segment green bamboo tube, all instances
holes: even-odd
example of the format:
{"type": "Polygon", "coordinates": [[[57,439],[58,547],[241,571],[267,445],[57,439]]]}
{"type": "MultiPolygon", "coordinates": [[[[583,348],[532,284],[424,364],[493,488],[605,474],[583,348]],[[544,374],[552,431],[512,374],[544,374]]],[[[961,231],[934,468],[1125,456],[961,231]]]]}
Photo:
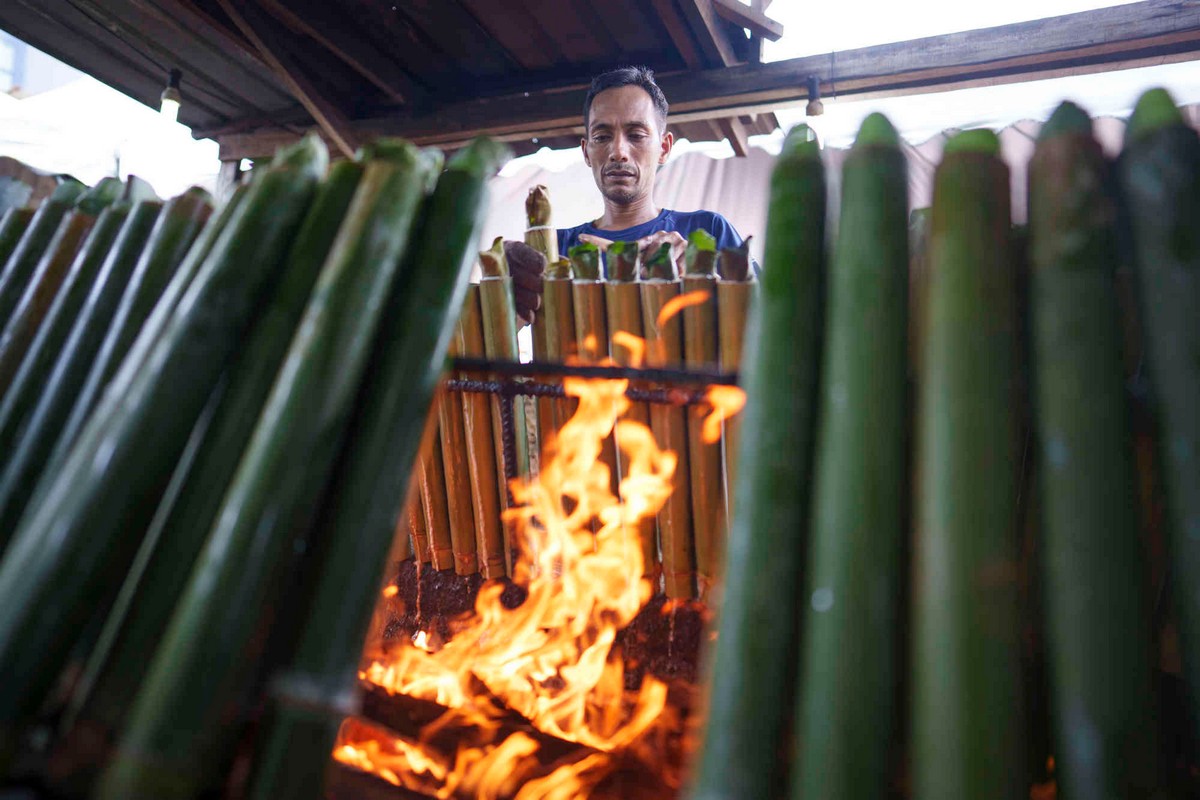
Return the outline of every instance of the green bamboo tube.
{"type": "MultiPolygon", "coordinates": [[[[657,515],[664,589],[666,596],[672,599],[687,599],[695,596],[696,566],[691,511],[686,413],[682,407],[656,403],[649,406],[650,424],[658,448],[673,451],[677,457],[672,492],[657,515]]],[[[683,361],[683,340],[682,323],[677,315],[659,325],[658,321],[666,304],[680,295],[680,285],[678,281],[651,279],[640,283],[644,331],[647,347],[646,364],[654,367],[677,366],[683,361]]]]}
{"type": "Polygon", "coordinates": [[[0,219],[0,275],[2,275],[4,266],[20,242],[34,215],[34,208],[9,208],[0,219]]]}
{"type": "Polygon", "coordinates": [[[35,335],[85,241],[97,220],[96,216],[77,210],[68,214],[63,220],[31,277],[26,289],[0,333],[0,386],[5,395],[35,335]]]}
{"type": "MultiPolygon", "coordinates": [[[[146,654],[154,652],[161,642],[183,588],[206,541],[313,290],[363,173],[362,164],[343,160],[331,166],[293,240],[286,260],[281,264],[279,282],[257,316],[225,376],[223,387],[214,397],[210,421],[189,464],[181,460],[172,479],[180,485],[169,501],[164,499],[148,529],[81,679],[66,716],[88,735],[113,739],[121,730],[151,663],[146,654]]],[[[84,759],[76,757],[75,764],[90,771],[102,765],[99,752],[95,763],[84,768],[84,759]]]]}
{"type": "MultiPolygon", "coordinates": [[[[449,527],[453,553],[455,573],[459,575],[471,575],[479,571],[476,556],[476,537],[469,469],[461,457],[466,451],[466,437],[461,402],[455,393],[442,389],[435,396],[434,404],[439,420],[439,433],[442,453],[450,455],[443,458],[443,465],[447,498],[449,527]]],[[[450,351],[451,356],[458,355],[452,341],[450,351]]]]}
{"type": "Polygon", "coordinates": [[[197,797],[222,779],[237,742],[235,720],[240,718],[262,660],[261,624],[277,615],[292,567],[296,542],[313,522],[308,504],[326,488],[353,417],[354,402],[367,375],[372,343],[384,322],[384,301],[396,284],[429,183],[440,167],[440,157],[398,140],[380,140],[366,149],[364,173],[323,267],[283,361],[206,542],[131,711],[129,722],[97,792],[98,799],[197,797]]]}
{"type": "Polygon", "coordinates": [[[219,234],[234,221],[251,184],[241,184],[220,212],[214,216],[211,198],[207,191],[195,186],[165,203],[134,267],[88,370],[57,434],[47,465],[60,461],[76,441],[109,384],[128,356],[133,364],[140,364],[162,333],[176,304],[218,239],[219,234]]]}
{"type": "Polygon", "coordinates": [[[1183,670],[1191,704],[1191,721],[1200,726],[1200,595],[1195,588],[1200,585],[1200,227],[1200,141],[1195,130],[1186,125],[1169,94],[1158,88],[1142,95],[1129,122],[1118,171],[1132,242],[1133,267],[1152,408],[1156,421],[1156,446],[1166,501],[1167,541],[1178,620],[1183,670]]]}
{"type": "Polygon", "coordinates": [[[436,408],[431,416],[432,430],[430,441],[423,449],[422,470],[420,477],[422,505],[425,516],[425,528],[429,559],[434,569],[440,571],[454,569],[453,543],[450,532],[448,494],[445,484],[445,475],[440,436],[437,423],[436,408]]]}
{"type": "Polygon", "coordinates": [[[1047,635],[1054,714],[1056,775],[1060,791],[1071,797],[1149,797],[1158,786],[1156,706],[1152,681],[1152,636],[1139,535],[1138,511],[1114,278],[1117,265],[1116,198],[1111,190],[1110,167],[1092,133],[1091,119],[1076,106],[1064,102],[1043,127],[1029,169],[1031,342],[1034,416],[1038,442],[1041,523],[1047,635]]]}
{"type": "Polygon", "coordinates": [[[1009,176],[998,156],[999,142],[989,130],[961,132],[949,141],[936,175],[931,226],[930,279],[916,428],[918,490],[915,501],[917,535],[913,587],[913,796],[931,800],[971,798],[1022,798],[1029,794],[1025,759],[1017,562],[1019,439],[1017,379],[1017,273],[1009,254],[1009,176]]]}
{"type": "MultiPolygon", "coordinates": [[[[546,327],[546,358],[553,363],[564,363],[577,353],[576,345],[572,285],[569,262],[561,258],[548,266],[546,276],[543,282],[543,317],[546,327]]],[[[553,430],[560,430],[575,412],[577,401],[573,398],[555,398],[553,402],[553,430]]]]}
{"type": "Polygon", "coordinates": [[[906,163],[896,131],[881,114],[867,117],[843,166],[839,234],[830,265],[818,409],[809,558],[802,602],[802,640],[793,754],[792,797],[879,798],[887,795],[889,760],[893,736],[895,687],[900,673],[897,629],[901,612],[901,556],[906,530],[906,487],[907,369],[905,364],[908,271],[906,163]]]}
{"type": "Polygon", "coordinates": [[[929,251],[931,208],[913,209],[909,218],[909,245],[910,249],[909,264],[909,311],[908,356],[911,375],[919,375],[919,365],[922,354],[923,326],[926,319],[924,311],[927,300],[929,280],[929,251]]]}
{"type": "MultiPolygon", "coordinates": [[[[687,407],[689,469],[698,590],[700,599],[706,599],[720,575],[726,536],[727,520],[722,476],[721,441],[705,442],[702,433],[709,408],[698,404],[687,407]]],[[[687,256],[687,271],[682,280],[683,294],[705,293],[708,297],[702,302],[689,305],[681,312],[684,337],[684,362],[687,367],[712,370],[718,367],[719,351],[715,266],[716,255],[714,238],[702,230],[690,234],[687,256]]]]}
{"type": "MultiPolygon", "coordinates": [[[[501,240],[498,239],[492,250],[480,254],[483,276],[479,285],[486,358],[499,361],[520,361],[517,346],[517,321],[513,297],[512,280],[502,253],[501,240]]],[[[502,511],[507,511],[510,506],[505,467],[503,433],[500,397],[492,397],[492,427],[499,496],[502,511]]],[[[514,466],[517,477],[526,477],[529,473],[529,466],[525,419],[525,397],[513,397],[513,426],[515,434],[515,452],[517,462],[514,466]]],[[[511,576],[516,558],[516,534],[513,522],[504,522],[505,535],[506,573],[511,576]]]]}
{"type": "MultiPolygon", "coordinates": [[[[557,231],[552,226],[551,206],[547,188],[541,184],[530,188],[525,203],[527,229],[524,238],[526,243],[546,256],[548,266],[558,261],[557,231]]],[[[541,397],[536,400],[537,434],[539,457],[553,439],[556,429],[554,415],[555,398],[541,397]]],[[[533,357],[537,361],[544,362],[550,360],[548,341],[548,323],[545,300],[540,313],[536,314],[532,326],[533,357]]]]}
{"type": "MultiPolygon", "coordinates": [[[[608,251],[611,265],[618,261],[612,249],[619,244],[626,244],[634,257],[625,260],[625,268],[612,270],[613,278],[605,283],[605,300],[610,355],[614,363],[620,366],[641,366],[633,362],[631,351],[617,340],[617,333],[623,332],[644,340],[641,288],[636,281],[637,257],[636,243],[615,243],[608,251]]],[[[651,516],[640,520],[637,531],[642,547],[644,574],[657,591],[661,574],[656,519],[651,516]]],[[[639,423],[650,428],[649,404],[642,402],[632,402],[620,419],[639,423]]],[[[628,476],[629,466],[621,448],[620,436],[616,435],[617,457],[622,481],[628,476]]]]}
{"type": "Polygon", "coordinates": [[[110,214],[96,237],[91,236],[102,214],[121,198],[125,191],[125,183],[115,178],[104,178],[79,198],[73,211],[64,218],[29,280],[23,293],[10,318],[4,322],[0,339],[0,386],[7,386],[19,368],[28,349],[65,282],[80,268],[77,257],[90,240],[96,240],[87,256],[96,261],[100,250],[107,250],[124,218],[114,219],[110,214]]]}
{"type": "Polygon", "coordinates": [[[60,184],[50,196],[40,204],[8,258],[0,268],[0,328],[6,325],[14,309],[26,290],[30,279],[64,218],[74,207],[78,199],[87,191],[87,187],[72,178],[60,184]]]}
{"type": "Polygon", "coordinates": [[[826,191],[820,148],[806,125],[790,130],[771,175],[759,311],[748,338],[745,383],[748,399],[743,424],[739,482],[736,487],[738,513],[730,536],[717,641],[706,656],[708,680],[707,718],[688,797],[694,800],[766,800],[779,797],[786,782],[781,750],[793,708],[791,699],[798,641],[798,607],[808,519],[808,492],[823,299],[826,191]]]}
{"type": "MultiPolygon", "coordinates": [[[[471,506],[475,515],[476,547],[480,574],[487,580],[505,576],[505,537],[501,519],[501,498],[492,428],[492,399],[482,393],[464,392],[461,396],[466,436],[466,455],[470,476],[473,501],[471,506]]],[[[486,356],[479,284],[472,284],[469,288],[456,334],[458,348],[467,356],[481,358],[486,356]]]]}
{"type": "Polygon", "coordinates": [[[125,577],[145,527],[225,367],[252,321],[253,299],[267,290],[312,197],[328,158],[320,141],[307,138],[256,181],[227,233],[204,261],[183,300],[152,341],[147,341],[145,357],[122,369],[62,461],[46,471],[0,564],[0,592],[6,599],[0,610],[0,672],[11,691],[0,695],[0,765],[4,760],[5,742],[37,708],[78,635],[79,627],[98,613],[97,597],[125,577]]]}
{"type": "MultiPolygon", "coordinates": [[[[751,273],[749,261],[749,237],[740,248],[723,249],[718,255],[717,316],[720,321],[718,358],[720,369],[727,373],[738,373],[741,368],[747,321],[757,286],[751,273]]],[[[733,488],[736,479],[741,412],[724,421],[722,436],[722,459],[724,470],[723,483],[728,517],[733,518],[733,488]]]]}

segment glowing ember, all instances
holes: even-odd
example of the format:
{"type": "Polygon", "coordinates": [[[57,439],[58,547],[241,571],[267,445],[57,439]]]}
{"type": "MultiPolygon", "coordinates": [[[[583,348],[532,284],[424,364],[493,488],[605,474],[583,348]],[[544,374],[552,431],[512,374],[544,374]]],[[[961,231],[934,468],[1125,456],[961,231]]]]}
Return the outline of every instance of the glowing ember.
{"type": "MultiPolygon", "coordinates": [[[[344,724],[333,756],[342,763],[372,773],[390,783],[437,797],[515,798],[521,800],[588,797],[590,790],[631,759],[676,788],[680,769],[662,766],[663,754],[683,737],[681,713],[667,705],[668,685],[648,674],[632,693],[625,687],[625,663],[613,645],[619,631],[630,623],[653,593],[645,578],[637,521],[655,516],[670,495],[677,458],[673,452],[659,449],[647,426],[620,418],[629,407],[626,380],[567,379],[565,393],[579,400],[578,410],[556,435],[535,478],[512,485],[516,506],[505,514],[517,529],[519,552],[513,580],[528,589],[526,600],[514,609],[501,604],[502,582],[484,584],[477,596],[474,615],[444,643],[422,630],[382,656],[370,658],[360,673],[361,679],[387,693],[436,703],[448,710],[412,741],[353,719],[344,724]],[[538,738],[511,728],[513,711],[542,734],[583,747],[580,757],[540,764],[538,738]],[[602,444],[615,430],[625,475],[620,482],[620,497],[613,496],[608,469],[600,459],[602,444]]],[[[741,407],[724,387],[713,387],[709,396],[718,435],[722,421],[741,407]]],[[[641,339],[619,332],[613,340],[630,352],[632,364],[640,364],[646,348],[641,339]]],[[[698,300],[684,295],[672,313],[698,300]]]]}

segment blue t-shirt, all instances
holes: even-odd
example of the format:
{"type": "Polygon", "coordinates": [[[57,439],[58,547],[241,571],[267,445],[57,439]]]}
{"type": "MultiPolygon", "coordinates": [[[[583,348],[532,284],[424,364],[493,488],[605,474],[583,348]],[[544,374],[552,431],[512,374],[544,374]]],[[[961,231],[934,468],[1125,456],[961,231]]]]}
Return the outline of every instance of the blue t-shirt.
{"type": "Polygon", "coordinates": [[[614,241],[635,241],[658,231],[677,231],[686,239],[691,232],[701,228],[715,237],[717,249],[737,247],[744,243],[742,238],[727,219],[714,212],[702,210],[690,212],[682,212],[664,209],[654,218],[647,222],[622,230],[603,230],[595,228],[590,222],[570,228],[559,229],[557,233],[560,254],[567,255],[569,248],[579,244],[579,234],[587,234],[614,241]]]}

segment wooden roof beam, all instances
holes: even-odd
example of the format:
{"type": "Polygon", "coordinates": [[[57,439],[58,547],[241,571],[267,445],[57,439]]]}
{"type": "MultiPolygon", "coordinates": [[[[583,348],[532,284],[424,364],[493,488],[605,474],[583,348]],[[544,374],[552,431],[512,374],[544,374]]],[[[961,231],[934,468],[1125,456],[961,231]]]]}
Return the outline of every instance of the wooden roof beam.
{"type": "Polygon", "coordinates": [[[391,100],[398,103],[412,102],[420,93],[410,77],[385,54],[345,27],[341,21],[332,17],[323,3],[308,4],[298,11],[295,2],[282,2],[278,0],[259,0],[260,4],[275,18],[317,42],[382,91],[391,100]]]}
{"type": "Polygon", "coordinates": [[[713,0],[679,0],[680,5],[704,56],[710,66],[732,66],[741,62],[714,8],[713,0]]]}
{"type": "Polygon", "coordinates": [[[272,21],[265,18],[261,12],[250,4],[239,3],[235,6],[234,0],[216,0],[221,8],[242,33],[259,51],[263,58],[316,121],[326,135],[345,156],[352,156],[357,147],[358,138],[344,114],[333,102],[321,96],[315,86],[288,52],[273,29],[272,21]]]}
{"type": "Polygon", "coordinates": [[[741,157],[747,156],[749,152],[748,133],[742,121],[736,117],[724,117],[716,120],[719,129],[724,138],[728,140],[736,156],[741,157]]]}
{"type": "Polygon", "coordinates": [[[782,37],[784,28],[782,24],[766,16],[760,8],[755,8],[736,0],[711,0],[715,11],[719,16],[739,27],[749,30],[752,36],[777,41],[782,37]]]}
{"type": "Polygon", "coordinates": [[[680,14],[673,0],[652,0],[655,11],[666,29],[671,40],[684,63],[688,69],[697,70],[705,66],[702,56],[694,42],[688,26],[680,14]]]}

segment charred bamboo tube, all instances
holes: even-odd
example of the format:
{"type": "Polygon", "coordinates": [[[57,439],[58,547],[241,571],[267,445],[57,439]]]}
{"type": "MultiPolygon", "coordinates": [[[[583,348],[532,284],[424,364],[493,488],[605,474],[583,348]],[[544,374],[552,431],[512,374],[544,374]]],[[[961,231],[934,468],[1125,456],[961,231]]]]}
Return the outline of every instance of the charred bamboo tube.
{"type": "MultiPolygon", "coordinates": [[[[573,278],[572,285],[572,298],[577,352],[580,358],[589,363],[598,363],[607,356],[609,339],[604,285],[601,274],[598,248],[590,244],[582,244],[572,248],[570,253],[573,278]]],[[[617,497],[619,489],[619,474],[616,444],[613,435],[608,435],[601,444],[600,462],[609,472],[611,492],[617,497]]]]}
{"type": "Polygon", "coordinates": [[[268,396],[205,545],[133,707],[118,749],[101,782],[98,798],[194,797],[207,790],[226,769],[237,740],[227,721],[210,713],[215,705],[234,715],[258,668],[262,651],[254,637],[263,620],[276,614],[288,575],[296,535],[312,523],[307,503],[326,487],[340,446],[351,423],[352,404],[367,371],[370,344],[382,324],[383,302],[395,285],[426,188],[440,165],[440,158],[399,140],[379,140],[367,150],[363,176],[298,326],[305,334],[292,338],[284,363],[268,396]],[[225,655],[214,661],[212,648],[217,642],[225,655]]]}
{"type": "MultiPolygon", "coordinates": [[[[492,403],[489,397],[480,393],[464,392],[461,396],[466,436],[466,457],[470,475],[475,519],[476,543],[479,571],[486,580],[505,576],[504,528],[501,522],[501,499],[492,428],[492,403]]],[[[470,285],[456,333],[457,346],[466,356],[483,358],[486,354],[479,285],[470,285]]]]}
{"type": "MultiPolygon", "coordinates": [[[[705,600],[721,572],[727,522],[721,460],[721,441],[706,442],[702,433],[708,409],[698,404],[687,407],[689,465],[698,593],[705,600]]],[[[697,230],[690,235],[686,256],[687,270],[682,280],[684,294],[705,295],[703,301],[690,304],[683,309],[684,363],[691,368],[714,369],[718,366],[718,328],[716,290],[716,260],[715,239],[705,231],[697,230]]]]}
{"type": "MultiPolygon", "coordinates": [[[[484,335],[485,353],[490,360],[518,361],[517,325],[511,278],[503,253],[501,240],[497,239],[492,250],[479,253],[483,274],[479,287],[484,335]]],[[[501,398],[492,397],[492,427],[501,511],[506,511],[511,506],[507,476],[501,398]]],[[[512,417],[516,463],[509,466],[519,478],[529,475],[524,406],[524,398],[514,397],[512,401],[512,417]]],[[[516,557],[516,534],[512,523],[504,521],[505,537],[506,573],[512,575],[516,557]]]]}
{"type": "Polygon", "coordinates": [[[873,114],[866,119],[844,164],[838,240],[830,262],[826,328],[819,394],[809,557],[803,602],[802,640],[791,797],[876,798],[886,795],[897,677],[901,674],[897,631],[901,605],[901,556],[905,530],[907,368],[905,364],[908,260],[906,163],[896,131],[882,115],[873,114]]]}
{"type": "MultiPolygon", "coordinates": [[[[458,396],[442,388],[436,394],[434,404],[439,421],[439,432],[443,462],[448,508],[449,529],[452,545],[455,572],[459,575],[470,575],[478,572],[476,535],[469,467],[462,457],[466,450],[466,435],[464,425],[462,405],[458,396]]],[[[450,355],[461,355],[451,340],[450,355]]]]}
{"type": "MultiPolygon", "coordinates": [[[[718,255],[717,314],[719,321],[719,364],[722,371],[729,373],[740,372],[747,320],[751,310],[756,284],[750,268],[749,237],[740,247],[722,249],[718,255]]],[[[740,413],[725,420],[723,424],[722,449],[724,476],[723,484],[728,517],[733,517],[732,501],[736,475],[741,417],[740,413]]]]}
{"type": "MultiPolygon", "coordinates": [[[[525,202],[527,228],[525,234],[525,242],[546,256],[548,266],[559,259],[557,232],[552,225],[551,206],[547,188],[541,184],[531,188],[525,202]]],[[[556,431],[554,416],[554,398],[545,397],[536,399],[537,431],[538,448],[543,451],[552,440],[556,431]]],[[[548,338],[548,320],[543,299],[543,310],[535,316],[532,326],[533,356],[536,361],[550,361],[548,338]]]]}
{"type": "MultiPolygon", "coordinates": [[[[543,285],[543,316],[546,326],[546,357],[550,362],[565,363],[568,358],[577,354],[575,333],[574,310],[570,264],[567,259],[560,257],[557,261],[549,263],[543,285]]],[[[555,398],[553,402],[553,430],[560,430],[574,413],[578,402],[573,398],[555,398]]]]}
{"type": "Polygon", "coordinates": [[[435,409],[430,418],[426,440],[422,447],[420,460],[422,471],[419,477],[424,521],[425,538],[430,564],[438,571],[454,569],[453,542],[450,535],[449,508],[437,413],[435,409]]]}
{"type": "MultiPolygon", "coordinates": [[[[614,242],[608,249],[611,279],[605,283],[605,302],[609,335],[609,351],[613,362],[619,366],[642,366],[627,343],[622,343],[621,334],[631,335],[640,340],[645,340],[640,286],[636,281],[638,266],[638,250],[635,242],[614,242]]],[[[644,574],[657,590],[661,571],[655,517],[646,517],[639,522],[637,532],[642,548],[644,574]]],[[[650,412],[648,403],[631,403],[621,419],[636,422],[650,428],[650,412]]],[[[618,461],[622,481],[629,473],[628,457],[623,454],[621,438],[617,435],[618,461]]]]}
{"type": "Polygon", "coordinates": [[[690,796],[694,800],[765,800],[778,797],[786,781],[777,749],[791,713],[788,681],[798,648],[796,587],[800,579],[809,505],[807,493],[819,355],[826,207],[824,172],[817,143],[804,125],[790,131],[772,172],[759,311],[748,342],[745,387],[749,397],[743,421],[740,481],[736,487],[738,512],[730,538],[717,643],[708,656],[708,715],[690,796]]]}
{"type": "Polygon", "coordinates": [[[1039,451],[1040,503],[1047,635],[1054,713],[1056,776],[1061,791],[1070,796],[1151,796],[1158,787],[1156,711],[1152,681],[1152,636],[1138,526],[1138,514],[1115,285],[1117,263],[1116,198],[1111,190],[1110,167],[1092,133],[1091,119],[1076,106],[1064,102],[1043,127],[1029,169],[1031,347],[1035,419],[1039,451]]]}
{"type": "Polygon", "coordinates": [[[1157,420],[1157,444],[1166,498],[1168,544],[1179,624],[1183,667],[1192,705],[1192,721],[1200,726],[1200,595],[1195,588],[1200,585],[1200,289],[1200,167],[1200,143],[1195,130],[1187,126],[1169,94],[1158,88],[1142,95],[1130,120],[1119,164],[1120,184],[1128,213],[1133,249],[1133,264],[1153,409],[1157,420]]]}
{"type": "MultiPolygon", "coordinates": [[[[692,598],[695,594],[695,557],[691,510],[686,413],[683,408],[657,403],[649,406],[650,425],[658,447],[676,453],[677,459],[672,492],[657,515],[664,589],[666,596],[672,599],[692,598]]],[[[676,366],[683,362],[683,336],[681,319],[664,311],[668,304],[680,296],[680,285],[677,280],[654,278],[641,283],[643,329],[646,341],[646,361],[649,366],[676,366]]]]}
{"type": "Polygon", "coordinates": [[[999,140],[988,130],[962,132],[949,141],[936,173],[931,228],[931,268],[921,382],[916,419],[916,544],[913,590],[913,795],[924,799],[1027,797],[1017,573],[1019,442],[1017,379],[1017,274],[1010,257],[1009,172],[999,158],[999,140]]]}
{"type": "Polygon", "coordinates": [[[0,327],[5,326],[26,289],[30,279],[65,217],[72,209],[79,198],[87,191],[87,187],[77,181],[71,179],[60,184],[50,196],[43,201],[29,222],[23,234],[0,271],[0,327]]]}
{"type": "Polygon", "coordinates": [[[414,477],[415,489],[406,509],[408,528],[412,544],[411,547],[413,555],[419,564],[428,564],[431,560],[426,529],[426,520],[420,481],[424,466],[418,455],[418,460],[414,468],[417,472],[414,477]]]}
{"type": "Polygon", "coordinates": [[[30,208],[10,208],[0,220],[0,275],[2,275],[4,266],[21,240],[34,214],[34,210],[30,208]]]}
{"type": "Polygon", "coordinates": [[[336,732],[346,712],[339,701],[356,693],[359,656],[377,598],[379,581],[364,580],[363,563],[378,565],[388,548],[394,519],[421,436],[422,418],[431,402],[473,261],[474,232],[486,206],[486,182],[495,172],[508,148],[482,139],[452,159],[439,181],[424,216],[427,240],[417,251],[389,298],[385,326],[374,348],[375,364],[361,394],[362,402],[341,461],[344,467],[333,487],[320,524],[328,547],[299,642],[276,684],[274,720],[265,735],[252,796],[264,800],[321,796],[321,785],[336,732]]]}

